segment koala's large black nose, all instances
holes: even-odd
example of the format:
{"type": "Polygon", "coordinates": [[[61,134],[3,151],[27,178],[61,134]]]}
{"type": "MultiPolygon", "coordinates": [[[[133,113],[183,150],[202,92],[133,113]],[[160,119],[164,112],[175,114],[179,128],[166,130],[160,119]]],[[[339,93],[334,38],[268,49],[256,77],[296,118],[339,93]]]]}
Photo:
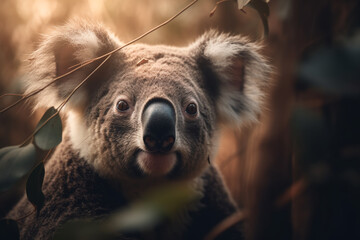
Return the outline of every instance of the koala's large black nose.
{"type": "Polygon", "coordinates": [[[166,152],[170,151],[175,141],[175,128],[176,120],[175,111],[173,107],[170,103],[163,100],[157,100],[149,103],[145,108],[142,116],[143,130],[144,128],[143,136],[143,140],[146,147],[148,151],[155,152],[166,152]]]}

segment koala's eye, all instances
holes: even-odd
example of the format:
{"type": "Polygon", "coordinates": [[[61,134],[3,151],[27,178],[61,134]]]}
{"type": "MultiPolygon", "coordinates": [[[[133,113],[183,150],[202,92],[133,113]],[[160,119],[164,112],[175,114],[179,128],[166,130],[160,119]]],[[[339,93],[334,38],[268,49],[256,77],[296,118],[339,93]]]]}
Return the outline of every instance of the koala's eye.
{"type": "Polygon", "coordinates": [[[122,100],[118,101],[116,106],[117,110],[121,111],[121,112],[125,111],[129,109],[129,105],[125,100],[122,100]]]}
{"type": "Polygon", "coordinates": [[[197,113],[197,105],[194,103],[190,103],[186,108],[185,110],[188,114],[192,115],[196,115],[197,113]]]}

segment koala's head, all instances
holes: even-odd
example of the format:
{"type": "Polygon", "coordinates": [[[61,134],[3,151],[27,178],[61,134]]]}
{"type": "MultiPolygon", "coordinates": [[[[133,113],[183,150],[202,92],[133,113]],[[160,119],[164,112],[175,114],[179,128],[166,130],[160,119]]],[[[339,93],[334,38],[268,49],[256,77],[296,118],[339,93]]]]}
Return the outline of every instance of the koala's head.
{"type": "MultiPolygon", "coordinates": [[[[109,60],[95,72],[70,100],[64,110],[68,116],[67,126],[72,146],[85,159],[103,176],[114,179],[160,178],[165,179],[188,179],[199,175],[208,165],[208,161],[215,149],[214,136],[219,124],[237,127],[244,122],[255,120],[260,111],[264,88],[266,88],[270,69],[263,57],[258,52],[259,46],[241,37],[209,32],[187,47],[152,46],[140,44],[131,45],[113,54],[109,60]]],[[[82,23],[71,23],[56,30],[45,39],[37,51],[32,54],[27,87],[28,92],[41,88],[57,77],[69,71],[71,66],[101,55],[123,45],[113,34],[98,25],[82,23]]],[[[101,59],[54,83],[36,96],[37,106],[57,107],[76,86],[98,66],[101,59]]]]}

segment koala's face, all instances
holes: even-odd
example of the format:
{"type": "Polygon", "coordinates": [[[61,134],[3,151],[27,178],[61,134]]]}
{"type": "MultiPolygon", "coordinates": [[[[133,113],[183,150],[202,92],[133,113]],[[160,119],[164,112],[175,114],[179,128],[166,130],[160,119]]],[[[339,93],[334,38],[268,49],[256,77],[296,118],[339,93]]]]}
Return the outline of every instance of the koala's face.
{"type": "Polygon", "coordinates": [[[107,93],[97,98],[88,109],[89,129],[92,129],[96,146],[102,157],[98,163],[101,169],[106,168],[118,174],[134,177],[155,177],[180,178],[196,176],[206,166],[208,157],[211,153],[213,132],[216,124],[215,109],[215,104],[199,85],[202,77],[200,72],[196,68],[196,61],[186,52],[167,47],[155,47],[139,45],[128,47],[123,56],[113,56],[124,59],[120,70],[114,69],[114,74],[104,88],[107,93]]]}
{"type": "MultiPolygon", "coordinates": [[[[212,32],[204,36],[186,48],[178,48],[163,46],[131,45],[112,55],[108,62],[101,67],[75,95],[67,106],[69,133],[73,147],[103,176],[114,179],[137,179],[150,178],[173,179],[187,179],[197,177],[206,166],[214,150],[214,136],[220,122],[237,127],[246,120],[255,119],[260,110],[262,89],[266,84],[269,67],[261,56],[257,53],[258,47],[242,38],[216,34],[212,32]]],[[[54,77],[65,74],[72,65],[100,55],[122,45],[112,34],[95,25],[72,23],[50,36],[34,54],[28,92],[46,84],[54,77]],[[50,61],[52,66],[44,66],[50,61]]],[[[47,106],[57,104],[101,62],[97,61],[56,83],[37,97],[38,104],[47,106]]]]}

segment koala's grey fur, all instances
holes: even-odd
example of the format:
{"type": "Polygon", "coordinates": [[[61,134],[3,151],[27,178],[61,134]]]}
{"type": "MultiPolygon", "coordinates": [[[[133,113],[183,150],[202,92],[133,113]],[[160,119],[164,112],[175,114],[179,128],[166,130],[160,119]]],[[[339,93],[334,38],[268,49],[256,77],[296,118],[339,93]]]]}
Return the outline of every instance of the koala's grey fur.
{"type": "MultiPolygon", "coordinates": [[[[259,45],[239,36],[230,36],[212,31],[204,35],[188,47],[151,46],[140,44],[133,44],[115,53],[89,80],[71,99],[64,110],[68,117],[63,141],[46,165],[46,173],[43,189],[46,198],[45,205],[38,215],[34,214],[20,221],[21,239],[49,239],[59,226],[69,220],[80,218],[100,218],[138,198],[145,190],[167,182],[188,182],[203,196],[199,203],[188,211],[189,218],[179,229],[166,237],[168,225],[157,229],[157,239],[201,239],[219,222],[237,210],[228,194],[216,169],[208,164],[208,158],[213,156],[216,144],[215,139],[216,131],[221,123],[236,127],[247,121],[254,121],[260,112],[270,68],[262,56],[258,53],[259,45]],[[164,176],[152,176],[141,163],[138,157],[139,151],[143,151],[141,115],[145,105],[152,99],[164,99],[174,106],[176,114],[176,140],[172,150],[177,156],[176,165],[164,176]],[[199,113],[194,117],[188,117],[184,110],[189,102],[197,103],[199,113]],[[125,113],[118,113],[115,106],[119,99],[125,99],[129,104],[129,110],[125,113]],[[146,59],[142,64],[138,64],[142,59],[146,59]]],[[[54,78],[67,72],[71,66],[101,55],[123,45],[116,37],[99,25],[80,22],[73,22],[59,28],[43,40],[38,50],[34,52],[31,58],[26,93],[41,88],[51,82],[54,78]]],[[[97,61],[51,85],[36,96],[36,107],[58,106],[73,89],[80,82],[101,62],[97,61]]],[[[33,209],[24,197],[7,216],[16,219],[22,217],[33,209]]],[[[221,235],[223,239],[239,239],[241,233],[237,225],[221,235]]],[[[139,239],[143,237],[139,232],[139,239]]]]}

